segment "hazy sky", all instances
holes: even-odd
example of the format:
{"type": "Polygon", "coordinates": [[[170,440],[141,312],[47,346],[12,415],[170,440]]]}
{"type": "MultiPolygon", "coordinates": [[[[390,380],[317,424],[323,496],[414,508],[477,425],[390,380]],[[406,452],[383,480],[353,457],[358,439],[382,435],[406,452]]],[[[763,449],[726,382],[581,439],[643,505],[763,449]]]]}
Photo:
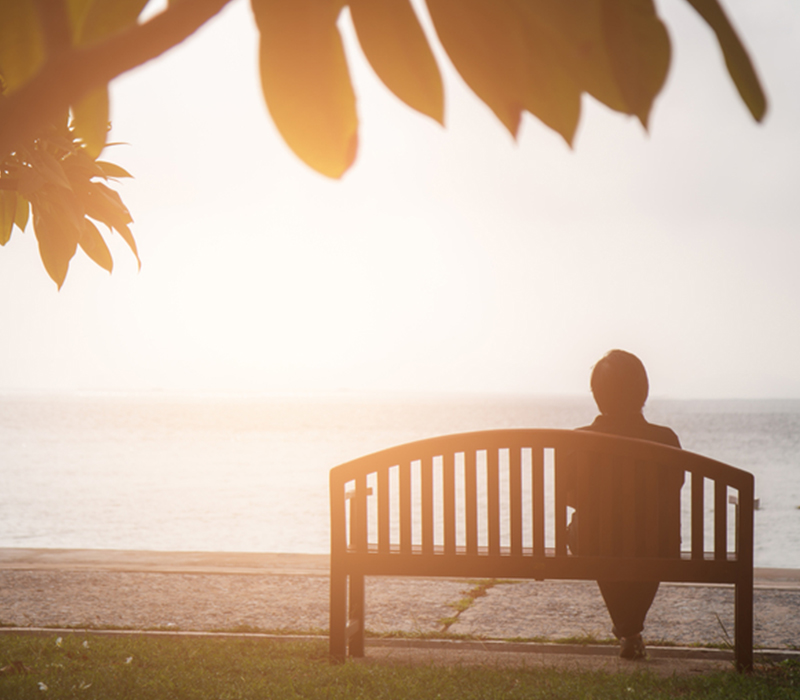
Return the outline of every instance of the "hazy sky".
{"type": "Polygon", "coordinates": [[[586,393],[591,365],[608,349],[618,346],[639,354],[649,369],[653,395],[681,397],[800,397],[800,5],[794,0],[726,0],[725,4],[752,54],[771,101],[766,123],[757,126],[734,91],[711,33],[684,1],[658,2],[673,40],[673,63],[666,88],[656,103],[649,135],[636,123],[586,98],[575,149],[528,116],[517,143],[463,84],[436,47],[446,74],[446,129],[411,111],[378,82],[354,42],[347,45],[360,116],[360,152],[354,168],[338,183],[315,174],[288,151],[269,120],[260,93],[256,63],[257,35],[247,2],[238,0],[183,46],[112,84],[112,140],[128,142],[105,153],[136,175],[119,188],[134,217],[142,270],[115,234],[113,276],[77,255],[60,293],[45,273],[30,229],[0,250],[0,329],[0,391],[294,391],[383,390],[560,393],[586,393]]]}

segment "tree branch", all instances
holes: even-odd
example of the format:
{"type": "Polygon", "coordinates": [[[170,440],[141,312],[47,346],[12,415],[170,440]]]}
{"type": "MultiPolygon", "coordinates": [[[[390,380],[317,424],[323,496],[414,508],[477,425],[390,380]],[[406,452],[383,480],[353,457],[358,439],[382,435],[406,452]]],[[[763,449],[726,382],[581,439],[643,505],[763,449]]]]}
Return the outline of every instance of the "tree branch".
{"type": "Polygon", "coordinates": [[[71,105],[93,90],[106,84],[114,78],[159,56],[184,40],[219,12],[231,0],[181,0],[170,4],[168,8],[144,24],[137,24],[92,46],[71,49],[47,60],[44,66],[32,80],[8,97],[0,98],[0,161],[25,143],[41,134],[47,126],[61,119],[71,105]]]}
{"type": "Polygon", "coordinates": [[[34,4],[37,14],[44,41],[46,53],[48,60],[52,60],[69,49],[71,45],[71,33],[68,13],[64,0],[34,0],[34,4]]]}

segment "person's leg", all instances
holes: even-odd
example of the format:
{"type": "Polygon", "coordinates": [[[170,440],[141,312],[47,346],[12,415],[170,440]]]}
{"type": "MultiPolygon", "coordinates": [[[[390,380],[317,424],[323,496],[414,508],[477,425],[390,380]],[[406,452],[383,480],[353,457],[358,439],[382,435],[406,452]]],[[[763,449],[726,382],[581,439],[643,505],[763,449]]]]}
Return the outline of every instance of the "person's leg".
{"type": "Polygon", "coordinates": [[[621,656],[632,659],[644,658],[645,654],[644,646],[641,640],[641,633],[643,629],[646,616],[658,590],[659,582],[652,582],[598,581],[598,585],[614,625],[613,633],[622,641],[621,656]]]}
{"type": "Polygon", "coordinates": [[[653,582],[598,581],[599,587],[614,625],[614,634],[618,637],[628,637],[641,633],[644,628],[644,621],[657,592],[659,583],[653,582]]]}

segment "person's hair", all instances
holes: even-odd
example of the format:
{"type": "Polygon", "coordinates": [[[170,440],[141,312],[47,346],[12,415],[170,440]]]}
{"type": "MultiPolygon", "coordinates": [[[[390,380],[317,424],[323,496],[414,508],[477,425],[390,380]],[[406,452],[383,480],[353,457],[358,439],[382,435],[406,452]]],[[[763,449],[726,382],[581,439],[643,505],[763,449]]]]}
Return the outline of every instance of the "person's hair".
{"type": "Polygon", "coordinates": [[[646,370],[639,358],[628,352],[616,349],[609,352],[594,366],[591,377],[591,389],[597,405],[601,413],[609,415],[627,414],[641,412],[648,396],[649,386],[646,370]]]}

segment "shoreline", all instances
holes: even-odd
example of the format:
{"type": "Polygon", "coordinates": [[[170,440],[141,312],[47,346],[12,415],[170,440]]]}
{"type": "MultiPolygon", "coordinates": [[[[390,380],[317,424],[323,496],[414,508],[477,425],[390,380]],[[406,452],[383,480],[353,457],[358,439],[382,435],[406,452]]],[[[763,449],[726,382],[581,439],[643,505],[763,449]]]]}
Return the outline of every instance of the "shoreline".
{"type": "MultiPolygon", "coordinates": [[[[33,571],[57,570],[76,571],[82,570],[151,573],[181,573],[258,575],[328,576],[331,558],[327,554],[178,551],[97,549],[0,548],[0,570],[33,571]]],[[[754,569],[754,587],[759,588],[800,588],[800,569],[784,568],[758,568],[754,569]]],[[[690,584],[665,582],[664,585],[685,586],[710,586],[727,587],[727,584],[690,584]]]]}

